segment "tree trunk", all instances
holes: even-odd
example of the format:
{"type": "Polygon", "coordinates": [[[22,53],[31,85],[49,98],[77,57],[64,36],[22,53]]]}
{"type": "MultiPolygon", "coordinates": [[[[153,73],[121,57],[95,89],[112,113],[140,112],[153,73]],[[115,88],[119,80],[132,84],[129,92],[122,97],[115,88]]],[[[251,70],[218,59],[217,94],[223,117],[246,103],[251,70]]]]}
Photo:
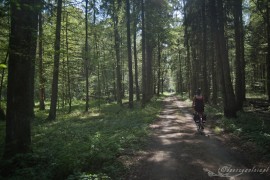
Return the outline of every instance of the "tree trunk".
{"type": "MultiPolygon", "coordinates": [[[[113,80],[114,78],[113,85],[113,89],[114,101],[117,101],[117,91],[116,93],[117,90],[116,83],[115,79],[116,81],[116,71],[114,70],[113,73],[113,80]]],[[[114,63],[112,69],[114,69],[115,69],[115,65],[114,63]]]]}
{"type": "Polygon", "coordinates": [[[266,6],[267,10],[266,8],[266,12],[267,28],[267,44],[268,42],[267,51],[267,56],[266,60],[267,72],[267,90],[268,100],[270,103],[270,17],[269,13],[270,9],[270,3],[268,2],[266,6]]]}
{"type": "Polygon", "coordinates": [[[212,85],[212,96],[211,100],[214,105],[218,104],[217,103],[217,95],[218,91],[217,78],[218,73],[217,66],[217,35],[216,37],[217,31],[216,27],[217,25],[216,20],[215,3],[213,0],[210,4],[209,2],[210,19],[211,39],[211,46],[210,50],[211,54],[211,67],[212,85]]]}
{"type": "Polygon", "coordinates": [[[39,51],[38,53],[39,57],[39,109],[41,110],[45,110],[45,82],[43,72],[44,74],[43,65],[43,25],[42,14],[40,11],[39,16],[39,45],[38,43],[39,51]]]}
{"type": "Polygon", "coordinates": [[[160,37],[158,37],[158,62],[157,77],[157,94],[159,97],[160,93],[160,89],[161,81],[160,83],[161,79],[161,46],[160,37]]]}
{"type": "Polygon", "coordinates": [[[199,87],[198,80],[199,66],[199,62],[197,62],[197,47],[196,49],[194,45],[194,48],[191,44],[191,47],[193,47],[191,51],[192,55],[192,64],[191,62],[192,66],[191,75],[192,75],[191,88],[191,95],[194,96],[197,88],[199,87]]]}
{"type": "Polygon", "coordinates": [[[235,38],[234,36],[236,49],[235,70],[235,83],[236,103],[238,111],[243,109],[243,103],[245,96],[245,85],[244,72],[245,68],[244,64],[244,46],[243,35],[242,6],[242,0],[235,0],[234,3],[234,10],[233,8],[234,14],[234,26],[235,38]]]}
{"type": "MultiPolygon", "coordinates": [[[[146,21],[145,26],[145,43],[146,56],[145,67],[146,73],[145,71],[146,79],[146,98],[145,96],[146,103],[150,102],[152,97],[153,97],[153,74],[152,68],[153,54],[154,47],[153,44],[153,37],[152,33],[153,29],[153,18],[149,15],[151,15],[151,12],[147,12],[145,16],[146,21]]],[[[148,10],[149,10],[153,3],[152,0],[145,2],[147,9],[148,10]]]]}
{"type": "Polygon", "coordinates": [[[221,76],[220,74],[221,80],[223,93],[224,109],[224,115],[227,117],[236,117],[236,113],[237,111],[236,107],[235,96],[231,80],[229,62],[228,55],[228,51],[226,45],[225,35],[224,28],[224,17],[223,19],[224,14],[223,5],[223,1],[217,0],[217,25],[218,31],[217,29],[218,35],[217,33],[218,41],[218,55],[219,63],[221,70],[221,76]]]}
{"type": "Polygon", "coordinates": [[[183,98],[183,82],[182,67],[181,55],[180,46],[180,42],[178,42],[178,54],[179,68],[179,83],[178,81],[179,85],[179,92],[183,98]]]}
{"type": "Polygon", "coordinates": [[[49,120],[55,120],[56,116],[56,112],[58,96],[58,89],[59,71],[60,52],[60,47],[61,29],[61,24],[62,6],[62,0],[58,0],[57,5],[57,14],[56,31],[54,47],[54,62],[53,77],[52,88],[52,92],[50,108],[48,119],[49,120]]]}
{"type": "MultiPolygon", "coordinates": [[[[133,23],[133,48],[135,69],[135,78],[136,94],[136,100],[139,101],[140,99],[140,93],[139,84],[138,80],[139,82],[138,73],[138,66],[137,49],[137,41],[136,43],[137,37],[137,24],[138,19],[139,18],[135,17],[133,23]]],[[[133,13],[135,13],[135,5],[133,5],[133,13]]]]}
{"type": "Polygon", "coordinates": [[[204,101],[207,102],[208,102],[209,94],[209,89],[207,67],[207,34],[206,17],[206,11],[205,2],[207,0],[202,0],[202,24],[203,28],[202,39],[202,67],[203,73],[202,71],[203,77],[203,85],[202,85],[204,97],[204,101]]]}
{"type": "Polygon", "coordinates": [[[165,93],[164,92],[164,80],[165,82],[164,78],[165,74],[164,69],[162,72],[161,85],[161,94],[165,93]]]}
{"type": "Polygon", "coordinates": [[[146,75],[146,62],[145,45],[145,5],[144,0],[141,0],[141,11],[142,27],[142,104],[143,108],[145,106],[147,101],[146,99],[147,94],[146,90],[147,86],[146,75]]]}
{"type": "Polygon", "coordinates": [[[72,109],[72,103],[71,88],[70,72],[69,56],[69,49],[68,34],[68,13],[67,11],[66,18],[66,30],[65,28],[66,34],[66,55],[67,71],[67,82],[68,80],[67,84],[68,92],[67,90],[68,98],[68,102],[69,108],[68,113],[71,113],[72,109]]]}
{"type": "Polygon", "coordinates": [[[94,7],[94,19],[93,23],[95,28],[94,29],[94,37],[95,47],[94,52],[95,56],[95,60],[98,61],[98,68],[97,66],[98,70],[96,71],[98,71],[97,76],[98,74],[98,90],[97,88],[98,94],[98,106],[100,111],[101,103],[101,84],[100,75],[101,77],[100,72],[100,65],[101,67],[99,59],[98,43],[97,35],[96,22],[96,0],[93,1],[94,7]]]}
{"type": "Polygon", "coordinates": [[[126,8],[127,28],[127,38],[128,54],[128,61],[129,77],[129,108],[133,108],[133,80],[132,63],[132,57],[131,40],[130,23],[130,1],[128,0],[126,0],[126,8]]]}
{"type": "Polygon", "coordinates": [[[85,10],[85,34],[86,32],[85,37],[85,68],[86,84],[86,100],[85,111],[88,112],[89,108],[89,54],[88,50],[89,52],[88,35],[88,0],[86,0],[85,3],[86,3],[85,10]]]}
{"type": "Polygon", "coordinates": [[[115,45],[116,61],[116,83],[117,103],[121,105],[122,105],[122,83],[121,70],[120,53],[120,37],[118,27],[119,24],[118,19],[118,13],[120,8],[120,4],[117,4],[117,8],[115,7],[117,2],[113,2],[113,12],[114,30],[115,45]]]}
{"type": "Polygon", "coordinates": [[[7,110],[6,133],[4,156],[4,158],[9,158],[18,153],[27,153],[31,151],[31,123],[33,108],[33,97],[32,93],[34,88],[33,85],[33,81],[32,77],[34,77],[33,73],[36,52],[38,21],[38,13],[39,9],[37,5],[38,1],[21,1],[11,1],[11,32],[9,41],[10,51],[8,65],[8,79],[7,102],[7,110]]]}
{"type": "Polygon", "coordinates": [[[217,72],[216,53],[214,49],[216,47],[213,45],[211,61],[212,77],[212,102],[215,106],[217,103],[217,97],[218,91],[217,78],[217,74],[218,76],[217,72]]]}
{"type": "MultiPolygon", "coordinates": [[[[186,78],[189,79],[191,78],[190,72],[191,72],[190,50],[189,41],[188,27],[186,15],[187,12],[186,7],[186,0],[183,0],[184,8],[184,24],[185,28],[184,26],[185,41],[184,45],[186,46],[187,52],[187,58],[186,63],[187,69],[186,74],[186,78]]],[[[192,98],[193,93],[192,95],[191,90],[192,89],[190,81],[187,81],[187,86],[188,94],[189,98],[192,98]]]]}

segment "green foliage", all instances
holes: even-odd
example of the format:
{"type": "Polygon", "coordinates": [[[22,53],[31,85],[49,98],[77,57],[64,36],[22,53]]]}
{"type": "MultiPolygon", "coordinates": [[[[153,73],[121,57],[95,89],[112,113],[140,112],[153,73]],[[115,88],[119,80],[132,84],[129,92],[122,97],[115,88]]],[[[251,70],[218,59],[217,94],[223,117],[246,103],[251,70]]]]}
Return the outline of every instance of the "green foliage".
{"type": "Polygon", "coordinates": [[[4,64],[0,64],[0,69],[6,69],[8,67],[4,64]]]}
{"type": "Polygon", "coordinates": [[[252,147],[253,154],[255,157],[259,156],[260,158],[265,157],[263,158],[269,159],[269,155],[268,157],[270,146],[270,122],[263,118],[259,117],[255,114],[242,112],[238,114],[238,118],[236,119],[228,119],[218,115],[223,111],[209,106],[206,109],[207,114],[210,120],[214,120],[218,117],[219,120],[214,122],[214,131],[220,134],[222,129],[225,133],[229,133],[240,138],[241,142],[240,146],[243,148],[247,148],[246,145],[250,142],[251,142],[257,146],[253,148],[252,147]]]}
{"type": "MultiPolygon", "coordinates": [[[[46,117],[47,112],[37,111],[35,120],[32,125],[32,143],[33,153],[28,155],[17,157],[13,160],[3,163],[1,170],[9,169],[8,174],[12,174],[11,178],[38,179],[108,179],[107,177],[115,178],[119,179],[124,173],[128,169],[117,159],[127,151],[134,151],[139,149],[143,144],[148,133],[148,125],[156,118],[161,106],[160,99],[154,99],[153,103],[148,104],[143,110],[138,103],[133,110],[114,104],[103,104],[100,109],[94,107],[95,103],[91,104],[93,108],[91,113],[82,113],[77,109],[83,109],[84,104],[78,104],[75,110],[70,114],[64,114],[65,110],[59,112],[57,121],[48,122],[43,119],[46,117]]],[[[1,130],[1,141],[3,138],[4,131],[1,130]]]]}

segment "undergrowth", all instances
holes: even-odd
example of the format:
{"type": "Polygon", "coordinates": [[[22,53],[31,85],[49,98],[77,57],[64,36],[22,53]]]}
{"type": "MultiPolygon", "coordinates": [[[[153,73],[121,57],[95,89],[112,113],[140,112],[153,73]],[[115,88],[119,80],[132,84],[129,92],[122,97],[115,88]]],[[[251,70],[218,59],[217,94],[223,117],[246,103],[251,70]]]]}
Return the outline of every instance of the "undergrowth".
{"type": "Polygon", "coordinates": [[[257,161],[263,160],[270,161],[270,122],[268,119],[258,116],[255,113],[239,112],[238,111],[237,118],[233,119],[229,119],[222,116],[222,110],[217,107],[207,106],[206,111],[208,118],[211,122],[211,125],[215,133],[223,133],[230,134],[239,138],[238,144],[242,150],[250,154],[250,158],[257,161]]]}
{"type": "MultiPolygon", "coordinates": [[[[155,120],[158,113],[161,107],[161,99],[155,97],[152,102],[142,109],[139,104],[134,104],[134,109],[130,110],[125,105],[121,107],[116,104],[102,104],[99,108],[93,104],[89,113],[82,112],[84,105],[79,103],[73,107],[72,113],[66,114],[67,108],[59,109],[56,121],[49,121],[45,120],[49,111],[36,111],[36,117],[32,124],[32,145],[33,153],[24,155],[19,155],[10,160],[0,162],[1,174],[7,179],[67,179],[71,180],[78,179],[121,179],[127,170],[126,168],[118,159],[126,150],[135,151],[142,147],[148,134],[148,125],[155,120]]],[[[0,152],[2,155],[4,138],[4,122],[0,122],[0,152]]]]}

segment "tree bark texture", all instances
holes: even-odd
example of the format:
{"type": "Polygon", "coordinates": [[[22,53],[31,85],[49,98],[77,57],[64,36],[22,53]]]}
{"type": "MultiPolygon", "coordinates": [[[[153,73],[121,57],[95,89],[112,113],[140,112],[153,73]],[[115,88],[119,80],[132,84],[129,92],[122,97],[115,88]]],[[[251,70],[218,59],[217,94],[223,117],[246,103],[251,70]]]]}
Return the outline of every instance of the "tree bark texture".
{"type": "Polygon", "coordinates": [[[66,15],[66,30],[65,28],[66,34],[66,55],[67,71],[67,86],[68,102],[69,108],[68,113],[71,113],[72,109],[72,102],[71,87],[70,71],[69,49],[68,33],[68,12],[66,15]]]}
{"type": "Polygon", "coordinates": [[[270,103],[270,13],[269,15],[270,11],[270,7],[269,7],[270,5],[269,0],[266,5],[266,12],[267,28],[267,44],[268,42],[267,49],[267,56],[266,60],[267,72],[267,90],[268,100],[270,103]]]}
{"type": "MultiPolygon", "coordinates": [[[[190,80],[191,76],[190,71],[191,73],[191,62],[190,53],[191,55],[190,51],[189,38],[188,30],[187,13],[186,0],[183,0],[184,8],[184,29],[185,41],[184,39],[185,43],[184,44],[186,48],[187,55],[186,64],[187,68],[186,75],[187,79],[190,80]]],[[[190,98],[192,98],[193,93],[192,95],[191,89],[192,89],[190,81],[188,81],[187,82],[187,87],[189,99],[190,98]]]]}
{"type": "Polygon", "coordinates": [[[162,52],[161,47],[160,37],[158,37],[158,57],[157,62],[158,60],[157,79],[157,93],[158,97],[160,94],[160,90],[161,82],[160,83],[161,79],[161,50],[162,52]]]}
{"type": "Polygon", "coordinates": [[[58,95],[58,89],[59,71],[60,53],[60,47],[61,29],[61,24],[62,6],[62,0],[58,0],[57,5],[57,12],[56,27],[56,31],[54,47],[54,63],[53,74],[52,91],[50,109],[48,119],[49,120],[55,120],[56,116],[56,112],[58,95]]]}
{"type": "Polygon", "coordinates": [[[30,126],[33,113],[33,80],[34,66],[36,51],[37,40],[38,18],[39,9],[37,5],[40,1],[30,0],[19,0],[17,1],[11,1],[11,31],[9,43],[10,47],[10,51],[8,65],[8,79],[7,102],[7,110],[6,133],[4,156],[4,158],[9,158],[18,153],[27,153],[31,151],[31,128],[30,126]]]}
{"type": "Polygon", "coordinates": [[[143,108],[146,104],[147,100],[146,99],[147,94],[146,89],[147,84],[145,83],[147,83],[146,78],[146,59],[145,46],[146,48],[145,39],[145,5],[144,0],[141,0],[141,11],[142,27],[142,104],[143,108]]]}
{"type": "MultiPolygon", "coordinates": [[[[136,43],[137,37],[137,28],[138,18],[135,16],[133,20],[133,49],[134,57],[135,73],[135,78],[136,94],[136,100],[139,101],[140,99],[140,91],[139,84],[138,69],[138,65],[137,48],[137,41],[136,43]]],[[[133,5],[133,13],[135,13],[135,8],[136,10],[135,6],[136,7],[134,3],[133,5]]]]}
{"type": "Polygon", "coordinates": [[[207,57],[208,59],[207,52],[207,33],[206,16],[206,0],[202,0],[202,26],[203,30],[202,37],[202,65],[203,85],[202,84],[204,99],[205,102],[208,102],[209,94],[209,86],[207,69],[207,57]]]}
{"type": "Polygon", "coordinates": [[[242,0],[233,0],[234,6],[233,10],[234,14],[234,26],[235,38],[234,36],[236,49],[235,70],[235,87],[237,110],[242,110],[243,106],[243,102],[245,98],[245,69],[244,50],[244,42],[243,37],[244,39],[243,30],[242,11],[242,0]]]}
{"type": "Polygon", "coordinates": [[[221,72],[221,81],[223,94],[224,108],[224,115],[227,117],[236,117],[237,108],[236,107],[235,96],[231,80],[230,71],[229,61],[228,56],[228,51],[226,46],[226,42],[224,28],[224,17],[223,1],[219,0],[217,0],[217,11],[216,9],[217,15],[217,25],[218,31],[217,29],[218,49],[218,54],[219,64],[221,72]]]}
{"type": "Polygon", "coordinates": [[[130,1],[128,0],[126,0],[126,16],[127,20],[126,24],[127,28],[127,38],[128,54],[128,62],[129,78],[129,108],[133,108],[133,79],[132,62],[132,57],[131,40],[130,23],[130,1]]]}
{"type": "Polygon", "coordinates": [[[88,112],[89,108],[89,51],[88,53],[89,49],[88,34],[88,0],[86,0],[85,3],[86,3],[85,12],[85,34],[86,32],[85,37],[85,68],[86,84],[86,88],[85,86],[86,94],[86,100],[85,111],[88,112]]]}
{"type": "Polygon", "coordinates": [[[38,45],[39,49],[38,54],[39,58],[39,109],[41,110],[45,110],[45,81],[44,77],[43,62],[43,25],[42,14],[40,11],[39,16],[39,40],[38,45]]]}
{"type": "Polygon", "coordinates": [[[114,30],[114,36],[115,44],[114,49],[115,47],[116,63],[116,83],[117,103],[121,105],[122,105],[122,85],[121,68],[120,50],[120,37],[118,28],[119,22],[118,11],[119,13],[120,8],[120,4],[117,2],[113,2],[113,12],[114,30]]]}
{"type": "Polygon", "coordinates": [[[152,34],[153,29],[154,31],[153,24],[154,24],[153,20],[154,20],[151,14],[153,10],[153,0],[147,0],[149,1],[145,1],[146,10],[145,11],[145,50],[146,54],[145,58],[145,65],[146,85],[145,89],[146,93],[146,98],[145,96],[146,103],[150,102],[150,101],[153,96],[153,91],[154,93],[153,87],[154,89],[153,82],[153,73],[152,69],[154,45],[154,38],[152,34]]]}

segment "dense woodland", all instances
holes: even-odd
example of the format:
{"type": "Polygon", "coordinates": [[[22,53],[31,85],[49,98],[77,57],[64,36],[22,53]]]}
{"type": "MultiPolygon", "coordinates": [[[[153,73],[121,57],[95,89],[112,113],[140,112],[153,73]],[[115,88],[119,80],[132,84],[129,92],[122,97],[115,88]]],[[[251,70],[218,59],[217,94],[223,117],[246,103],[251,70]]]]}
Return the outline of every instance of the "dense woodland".
{"type": "Polygon", "coordinates": [[[37,107],[41,111],[47,110],[45,121],[57,121],[58,110],[64,107],[68,107],[66,113],[72,113],[75,104],[79,102],[84,104],[80,112],[91,112],[91,102],[95,101],[99,107],[103,104],[110,103],[116,103],[121,106],[128,106],[131,110],[138,101],[143,109],[154,96],[158,96],[168,91],[192,98],[197,88],[201,87],[207,103],[222,106],[225,117],[236,117],[238,111],[242,111],[246,101],[247,96],[253,95],[270,100],[270,19],[269,15],[270,5],[268,0],[140,0],[133,1],[127,0],[26,0],[2,0],[0,4],[0,47],[1,79],[0,89],[1,113],[6,124],[6,136],[3,156],[5,160],[19,153],[26,153],[31,152],[31,123],[35,116],[37,107]]]}

